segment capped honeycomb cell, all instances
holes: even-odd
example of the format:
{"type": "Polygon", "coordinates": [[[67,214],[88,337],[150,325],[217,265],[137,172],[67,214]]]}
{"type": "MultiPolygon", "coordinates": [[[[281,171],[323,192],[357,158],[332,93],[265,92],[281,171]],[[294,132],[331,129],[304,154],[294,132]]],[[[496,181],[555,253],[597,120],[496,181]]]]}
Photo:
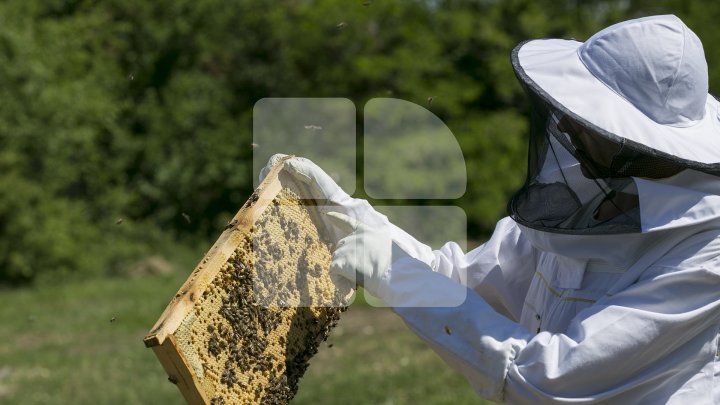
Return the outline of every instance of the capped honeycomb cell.
{"type": "Polygon", "coordinates": [[[169,380],[176,384],[188,402],[194,404],[286,404],[292,399],[311,358],[336,324],[352,296],[354,285],[330,276],[331,249],[325,240],[315,201],[302,199],[303,189],[281,170],[281,165],[275,167],[237,214],[170,303],[145,340],[147,346],[152,347],[169,376],[169,380]]]}

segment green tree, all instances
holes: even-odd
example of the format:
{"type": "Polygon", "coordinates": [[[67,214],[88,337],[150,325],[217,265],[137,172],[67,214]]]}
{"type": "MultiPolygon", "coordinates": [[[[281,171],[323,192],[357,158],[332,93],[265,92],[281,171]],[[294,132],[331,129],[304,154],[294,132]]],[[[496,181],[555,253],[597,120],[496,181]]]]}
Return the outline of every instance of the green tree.
{"type": "Polygon", "coordinates": [[[98,274],[121,268],[169,238],[188,243],[211,240],[252,191],[252,107],[262,97],[347,97],[358,106],[358,125],[362,124],[362,105],[371,98],[393,97],[424,105],[441,118],[457,137],[469,166],[467,192],[458,202],[468,213],[471,238],[487,235],[504,212],[506,199],[524,181],[526,138],[526,101],[510,67],[509,53],[520,40],[543,37],[573,37],[583,40],[603,26],[631,17],[668,12],[677,14],[705,40],[712,90],[718,86],[720,53],[711,46],[719,34],[715,27],[719,6],[701,1],[605,1],[337,0],[224,1],[220,0],[106,0],[10,0],[0,3],[0,107],[0,185],[4,185],[0,209],[0,282],[24,282],[40,274],[98,274]]]}

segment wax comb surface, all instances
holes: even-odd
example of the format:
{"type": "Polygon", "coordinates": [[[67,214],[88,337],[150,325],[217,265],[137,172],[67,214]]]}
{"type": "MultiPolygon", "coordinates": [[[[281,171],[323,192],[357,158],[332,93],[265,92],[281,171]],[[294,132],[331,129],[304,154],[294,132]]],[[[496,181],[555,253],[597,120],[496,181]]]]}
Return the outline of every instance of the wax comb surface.
{"type": "Polygon", "coordinates": [[[189,403],[238,404],[264,403],[281,404],[289,402],[296,392],[298,382],[308,366],[308,362],[344,311],[353,291],[350,283],[331,279],[329,272],[331,253],[327,242],[323,240],[322,227],[313,201],[301,199],[302,185],[295,184],[280,166],[276,166],[241,209],[172,300],[145,340],[146,345],[153,348],[172,382],[176,384],[189,403]]]}

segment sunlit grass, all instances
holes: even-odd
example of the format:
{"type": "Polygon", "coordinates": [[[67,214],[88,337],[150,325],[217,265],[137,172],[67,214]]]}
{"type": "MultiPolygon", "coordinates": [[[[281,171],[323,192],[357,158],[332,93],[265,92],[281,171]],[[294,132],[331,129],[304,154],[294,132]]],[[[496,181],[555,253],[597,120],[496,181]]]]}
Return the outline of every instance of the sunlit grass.
{"type": "MultiPolygon", "coordinates": [[[[0,404],[184,404],[178,389],[171,384],[151,350],[145,348],[142,339],[186,277],[182,273],[167,277],[149,276],[134,279],[110,278],[0,292],[0,404]]],[[[478,399],[461,376],[449,370],[422,341],[409,331],[390,310],[369,307],[360,300],[348,311],[315,358],[300,385],[294,404],[394,404],[479,403],[478,399]]]]}
{"type": "Polygon", "coordinates": [[[180,403],[175,387],[169,384],[161,367],[150,350],[144,348],[142,339],[182,280],[178,277],[164,278],[155,276],[141,279],[103,279],[63,285],[58,287],[46,286],[39,288],[3,292],[0,298],[0,318],[3,324],[0,333],[0,402],[14,404],[81,403],[85,404],[180,403]]]}

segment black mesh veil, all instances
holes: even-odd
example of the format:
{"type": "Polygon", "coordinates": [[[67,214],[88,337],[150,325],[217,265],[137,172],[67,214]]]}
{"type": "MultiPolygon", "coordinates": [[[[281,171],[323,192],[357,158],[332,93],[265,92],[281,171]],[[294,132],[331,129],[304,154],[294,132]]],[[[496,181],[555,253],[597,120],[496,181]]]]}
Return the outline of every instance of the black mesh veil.
{"type": "MultiPolygon", "coordinates": [[[[633,178],[656,179],[668,178],[688,169],[720,177],[720,163],[706,163],[685,159],[624,138],[592,124],[555,100],[526,74],[519,60],[519,52],[525,42],[515,47],[511,56],[513,68],[528,98],[531,107],[529,135],[528,172],[525,184],[508,202],[509,215],[519,224],[543,231],[576,234],[609,234],[642,232],[638,191],[633,178]]],[[[592,102],[593,94],[587,94],[588,102],[592,102]]]]}
{"type": "Polygon", "coordinates": [[[582,123],[581,119],[546,102],[542,97],[526,87],[531,106],[528,172],[525,184],[511,199],[508,206],[510,214],[518,223],[540,230],[565,233],[592,234],[633,233],[641,230],[637,191],[632,176],[657,179],[672,176],[686,168],[681,163],[666,158],[645,153],[634,148],[624,139],[617,137],[613,139],[598,133],[582,123]]]}

